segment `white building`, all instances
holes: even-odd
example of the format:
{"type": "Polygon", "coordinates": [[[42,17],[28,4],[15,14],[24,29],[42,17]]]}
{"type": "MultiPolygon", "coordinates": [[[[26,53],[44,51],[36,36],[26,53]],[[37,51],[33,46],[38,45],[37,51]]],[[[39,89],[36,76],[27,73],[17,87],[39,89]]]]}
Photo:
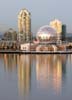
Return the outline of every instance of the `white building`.
{"type": "Polygon", "coordinates": [[[25,43],[20,45],[20,50],[27,51],[31,51],[29,50],[33,51],[36,50],[36,45],[33,43],[25,43]]]}
{"type": "Polygon", "coordinates": [[[30,43],[25,43],[27,44],[21,44],[20,46],[20,50],[29,51],[30,49],[30,43]]]}

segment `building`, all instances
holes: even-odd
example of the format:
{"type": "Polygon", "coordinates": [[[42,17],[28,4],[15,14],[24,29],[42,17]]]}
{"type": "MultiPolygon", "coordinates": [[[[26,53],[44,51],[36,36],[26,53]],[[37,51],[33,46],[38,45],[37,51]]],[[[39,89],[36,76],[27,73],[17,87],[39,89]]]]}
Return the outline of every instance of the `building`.
{"type": "MultiPolygon", "coordinates": [[[[40,27],[36,35],[36,37],[37,41],[36,41],[38,45],[36,47],[36,51],[60,51],[58,50],[63,51],[64,50],[65,52],[66,48],[63,44],[62,46],[62,43],[60,39],[59,44],[57,38],[58,34],[57,36],[57,30],[51,26],[45,25],[41,27],[40,27]]],[[[60,34],[61,34],[61,33],[60,32],[60,34]]],[[[58,37],[58,39],[59,39],[59,38],[58,37]]]]}
{"type": "Polygon", "coordinates": [[[30,41],[31,37],[31,16],[30,18],[31,14],[30,13],[27,9],[23,9],[19,12],[18,17],[18,28],[19,32],[18,37],[19,42],[23,42],[22,43],[30,41]]]}
{"type": "Polygon", "coordinates": [[[5,32],[2,39],[8,41],[17,41],[17,32],[11,28],[9,28],[9,30],[5,32]]]}
{"type": "Polygon", "coordinates": [[[60,39],[62,31],[62,22],[57,19],[54,20],[50,22],[50,26],[54,28],[57,32],[57,36],[58,40],[60,39]]]}
{"type": "Polygon", "coordinates": [[[55,33],[57,33],[55,29],[53,27],[46,25],[41,27],[40,28],[37,33],[36,38],[41,41],[44,41],[51,42],[56,38],[57,34],[55,33]]]}
{"type": "Polygon", "coordinates": [[[65,40],[66,34],[66,25],[64,23],[62,26],[62,40],[65,40]]]}
{"type": "Polygon", "coordinates": [[[26,44],[21,44],[20,46],[20,50],[27,51],[31,51],[29,50],[34,51],[36,50],[36,47],[37,45],[33,43],[24,43],[26,44]]]}

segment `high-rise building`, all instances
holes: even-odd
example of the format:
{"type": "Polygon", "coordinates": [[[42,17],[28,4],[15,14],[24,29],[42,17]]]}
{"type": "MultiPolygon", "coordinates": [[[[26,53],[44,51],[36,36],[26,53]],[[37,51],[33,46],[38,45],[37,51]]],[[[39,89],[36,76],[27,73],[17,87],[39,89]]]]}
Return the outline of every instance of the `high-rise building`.
{"type": "Polygon", "coordinates": [[[60,21],[57,19],[54,20],[50,22],[50,26],[51,26],[56,29],[56,30],[58,34],[62,32],[62,25],[61,21],[60,21]]]}
{"type": "Polygon", "coordinates": [[[31,37],[31,19],[30,15],[31,15],[29,11],[27,9],[23,9],[19,12],[18,17],[18,28],[19,32],[18,37],[19,42],[23,42],[22,43],[30,41],[31,37]]]}
{"type": "Polygon", "coordinates": [[[66,25],[64,23],[62,26],[62,40],[65,40],[66,34],[66,25]]]}
{"type": "Polygon", "coordinates": [[[54,20],[50,22],[50,26],[52,27],[56,30],[58,39],[60,39],[62,30],[62,22],[57,19],[54,20]]]}

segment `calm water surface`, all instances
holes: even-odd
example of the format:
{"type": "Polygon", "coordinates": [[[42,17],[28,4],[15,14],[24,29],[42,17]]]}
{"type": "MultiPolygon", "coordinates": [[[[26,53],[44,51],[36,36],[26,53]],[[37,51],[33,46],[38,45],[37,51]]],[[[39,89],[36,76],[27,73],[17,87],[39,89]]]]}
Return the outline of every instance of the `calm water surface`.
{"type": "Polygon", "coordinates": [[[5,55],[0,54],[0,100],[72,100],[72,55],[19,55],[3,54],[5,55]]]}

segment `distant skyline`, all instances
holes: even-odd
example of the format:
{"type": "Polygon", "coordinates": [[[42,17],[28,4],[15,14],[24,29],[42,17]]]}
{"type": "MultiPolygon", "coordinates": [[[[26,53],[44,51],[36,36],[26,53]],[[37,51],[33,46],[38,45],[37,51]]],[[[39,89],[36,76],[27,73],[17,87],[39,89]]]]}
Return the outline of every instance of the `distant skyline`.
{"type": "Polygon", "coordinates": [[[49,25],[49,22],[55,18],[58,19],[64,23],[62,24],[66,24],[67,26],[67,32],[72,32],[72,16],[71,12],[72,6],[72,0],[1,0],[0,3],[0,33],[1,31],[5,31],[9,28],[12,28],[16,30],[17,32],[18,30],[18,26],[17,22],[18,18],[16,17],[18,17],[18,13],[21,9],[25,8],[29,10],[28,11],[31,13],[32,31],[35,35],[39,28],[40,27],[44,25],[49,25]]]}

